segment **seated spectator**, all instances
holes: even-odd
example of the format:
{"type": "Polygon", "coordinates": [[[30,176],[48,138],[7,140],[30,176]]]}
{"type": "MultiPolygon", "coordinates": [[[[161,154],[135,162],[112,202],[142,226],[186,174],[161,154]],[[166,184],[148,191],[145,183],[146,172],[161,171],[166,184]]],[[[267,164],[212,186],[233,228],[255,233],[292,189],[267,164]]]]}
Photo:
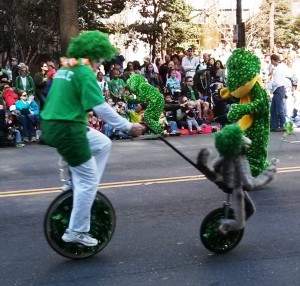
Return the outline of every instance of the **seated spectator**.
{"type": "Polygon", "coordinates": [[[4,87],[2,95],[8,109],[13,105],[15,105],[16,102],[19,98],[18,94],[14,91],[14,89],[7,84],[4,87]]]}
{"type": "Polygon", "coordinates": [[[119,77],[119,72],[117,69],[113,69],[112,72],[112,77],[109,83],[108,84],[108,88],[110,92],[112,99],[113,99],[115,103],[119,97],[123,97],[124,88],[126,87],[126,84],[123,79],[119,77]]]}
{"type": "Polygon", "coordinates": [[[166,80],[167,79],[171,76],[171,73],[174,69],[175,70],[176,76],[176,77],[179,81],[180,84],[182,80],[181,75],[181,73],[175,69],[175,66],[173,61],[170,61],[168,64],[168,72],[166,76],[166,80]]]}
{"type": "MultiPolygon", "coordinates": [[[[126,133],[120,130],[114,129],[110,124],[106,123],[104,123],[102,132],[108,137],[112,139],[123,139],[130,138],[130,136],[126,133]]],[[[113,102],[112,101],[108,102],[117,112],[119,114],[123,117],[127,119],[129,119],[128,116],[126,109],[126,105],[124,101],[122,100],[120,100],[116,103],[118,104],[113,104],[113,102]]]]}
{"type": "Polygon", "coordinates": [[[182,86],[181,95],[187,97],[189,101],[190,100],[191,100],[195,101],[197,108],[198,112],[198,116],[200,120],[203,120],[203,117],[205,117],[209,108],[209,103],[200,98],[200,95],[196,88],[194,84],[193,79],[191,76],[187,76],[185,80],[185,84],[182,86]]]}
{"type": "Polygon", "coordinates": [[[141,103],[138,103],[136,106],[135,110],[130,110],[129,113],[129,121],[133,123],[139,123],[143,122],[144,117],[143,119],[144,112],[146,108],[145,104],[141,103]]]}
{"type": "Polygon", "coordinates": [[[173,96],[176,91],[180,91],[180,82],[176,76],[176,72],[175,69],[173,69],[170,74],[170,78],[169,76],[166,82],[166,88],[171,91],[171,92],[173,96]]]}
{"type": "Polygon", "coordinates": [[[47,88],[48,76],[47,74],[48,70],[48,66],[46,63],[42,63],[40,66],[40,71],[34,75],[34,82],[36,89],[36,96],[39,102],[40,110],[42,110],[46,99],[47,93],[47,88]]]}
{"type": "Polygon", "coordinates": [[[143,74],[141,70],[141,66],[139,61],[135,60],[134,62],[133,60],[133,68],[135,73],[138,74],[143,74]]]}
{"type": "Polygon", "coordinates": [[[97,81],[99,86],[101,90],[103,95],[106,99],[109,98],[110,94],[109,93],[108,84],[106,80],[105,81],[103,72],[99,71],[97,73],[97,81]]]}
{"type": "Polygon", "coordinates": [[[103,130],[102,129],[102,121],[101,119],[96,117],[93,112],[94,111],[90,111],[88,114],[88,126],[99,131],[103,130]]]}
{"type": "Polygon", "coordinates": [[[11,85],[11,81],[8,73],[5,69],[2,68],[2,64],[0,62],[0,84],[7,84],[11,85]]]}
{"type": "Polygon", "coordinates": [[[178,131],[177,120],[177,110],[181,109],[180,108],[180,104],[178,102],[174,101],[171,95],[172,94],[166,94],[165,97],[165,103],[164,108],[167,121],[169,123],[170,129],[170,135],[176,135],[178,136],[182,134],[178,131]]]}
{"type": "Polygon", "coordinates": [[[225,82],[225,77],[226,77],[225,73],[225,69],[221,61],[220,60],[216,60],[214,64],[214,74],[212,76],[215,80],[217,77],[220,81],[221,82],[225,82]]]}
{"type": "Polygon", "coordinates": [[[150,63],[145,66],[145,71],[144,75],[147,80],[149,84],[155,87],[159,87],[158,88],[160,91],[162,87],[162,82],[160,80],[159,74],[155,72],[154,71],[154,67],[152,63],[150,63]]]}
{"type": "Polygon", "coordinates": [[[46,92],[48,93],[50,89],[52,84],[53,78],[56,72],[57,71],[54,63],[50,61],[48,61],[47,64],[48,68],[47,75],[47,81],[46,92]]]}
{"type": "Polygon", "coordinates": [[[0,111],[2,108],[3,110],[5,106],[5,102],[3,98],[3,95],[0,89],[0,111]]]}
{"type": "Polygon", "coordinates": [[[16,108],[20,111],[21,115],[19,117],[22,126],[23,138],[24,142],[29,142],[29,139],[32,143],[37,141],[35,128],[38,122],[39,112],[39,108],[32,95],[28,97],[27,98],[27,93],[25,91],[21,93],[20,98],[16,103],[16,108]]]}
{"type": "Polygon", "coordinates": [[[181,82],[184,77],[185,79],[185,71],[183,67],[182,67],[180,63],[180,59],[179,55],[175,54],[173,56],[172,54],[171,60],[174,64],[174,69],[180,73],[181,75],[181,82]]]}
{"type": "MultiPolygon", "coordinates": [[[[22,141],[21,135],[19,130],[14,127],[12,123],[12,119],[7,116],[5,109],[1,109],[1,107],[0,108],[0,143],[7,143],[12,144],[17,147],[21,147],[25,146],[22,141]]],[[[2,104],[1,100],[0,99],[0,106],[4,106],[2,104]]]]}
{"type": "Polygon", "coordinates": [[[193,135],[193,125],[197,130],[198,134],[201,134],[201,128],[196,120],[197,116],[197,113],[196,106],[195,102],[191,100],[189,101],[187,97],[183,96],[181,97],[180,97],[179,101],[181,108],[182,112],[186,115],[185,119],[188,127],[189,133],[191,135],[193,135]]]}
{"type": "Polygon", "coordinates": [[[28,66],[24,65],[22,65],[19,70],[20,76],[19,75],[16,79],[15,85],[17,90],[21,92],[22,91],[26,91],[29,96],[32,95],[34,95],[35,87],[33,79],[30,75],[29,72],[28,66]]]}
{"type": "Polygon", "coordinates": [[[123,79],[126,83],[127,81],[132,74],[135,74],[133,62],[129,61],[127,64],[127,66],[124,71],[123,74],[123,79]]]}

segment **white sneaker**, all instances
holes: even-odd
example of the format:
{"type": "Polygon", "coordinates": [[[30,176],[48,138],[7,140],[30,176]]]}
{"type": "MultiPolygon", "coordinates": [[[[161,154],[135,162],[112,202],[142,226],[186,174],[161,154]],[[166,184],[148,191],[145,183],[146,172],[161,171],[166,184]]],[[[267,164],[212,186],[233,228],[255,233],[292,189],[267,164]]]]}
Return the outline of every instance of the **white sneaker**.
{"type": "Polygon", "coordinates": [[[72,189],[72,185],[71,181],[67,181],[60,189],[64,192],[68,191],[72,189]]]}
{"type": "Polygon", "coordinates": [[[91,237],[89,233],[86,233],[76,232],[69,229],[67,229],[62,237],[62,240],[66,242],[80,243],[86,246],[95,246],[99,243],[97,239],[91,237]]]}

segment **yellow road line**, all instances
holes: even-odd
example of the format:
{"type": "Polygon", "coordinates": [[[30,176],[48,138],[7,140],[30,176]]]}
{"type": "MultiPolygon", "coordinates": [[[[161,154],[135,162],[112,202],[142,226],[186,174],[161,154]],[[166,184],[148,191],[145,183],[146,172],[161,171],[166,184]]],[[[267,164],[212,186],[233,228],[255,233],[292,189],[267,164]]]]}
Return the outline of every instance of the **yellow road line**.
{"type": "MultiPolygon", "coordinates": [[[[206,180],[206,177],[203,175],[196,175],[194,176],[170,177],[165,178],[147,179],[128,181],[119,182],[105,183],[101,184],[100,189],[107,189],[127,187],[146,185],[159,184],[172,183],[181,182],[202,180],[206,180]]],[[[0,198],[36,195],[47,194],[63,192],[59,188],[43,188],[41,189],[19,190],[14,191],[0,192],[0,198]]],[[[292,167],[278,168],[277,173],[300,172],[300,166],[296,167],[292,167]]]]}

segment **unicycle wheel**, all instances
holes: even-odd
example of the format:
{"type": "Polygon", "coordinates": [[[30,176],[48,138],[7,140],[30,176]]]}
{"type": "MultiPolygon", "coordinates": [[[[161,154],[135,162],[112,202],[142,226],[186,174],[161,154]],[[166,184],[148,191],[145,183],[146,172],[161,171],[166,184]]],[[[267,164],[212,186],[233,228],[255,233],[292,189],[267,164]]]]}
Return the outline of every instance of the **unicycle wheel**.
{"type": "Polygon", "coordinates": [[[115,229],[116,221],[115,212],[113,207],[109,200],[101,193],[97,192],[91,212],[91,223],[90,234],[100,242],[97,246],[89,247],[75,243],[66,243],[61,238],[68,226],[73,204],[73,195],[72,191],[68,191],[59,195],[50,205],[46,213],[44,221],[44,230],[46,238],[49,244],[58,254],[71,259],[80,259],[89,257],[99,252],[108,244],[112,237],[115,229]]]}
{"type": "MultiPolygon", "coordinates": [[[[244,229],[236,231],[231,231],[226,234],[219,232],[220,220],[225,218],[225,208],[218,208],[209,213],[204,219],[201,225],[200,230],[200,238],[204,246],[209,250],[215,253],[221,254],[228,252],[237,246],[243,237],[244,229]]],[[[230,219],[234,218],[234,214],[233,209],[230,209],[228,218],[230,219]]]]}

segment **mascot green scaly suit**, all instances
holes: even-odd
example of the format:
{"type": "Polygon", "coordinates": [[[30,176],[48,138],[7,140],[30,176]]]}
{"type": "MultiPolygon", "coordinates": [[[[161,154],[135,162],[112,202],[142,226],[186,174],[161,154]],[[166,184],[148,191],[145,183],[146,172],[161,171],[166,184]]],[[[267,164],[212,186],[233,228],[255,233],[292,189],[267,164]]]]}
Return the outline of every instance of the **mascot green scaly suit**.
{"type": "Polygon", "coordinates": [[[158,134],[162,133],[162,128],[159,122],[159,119],[164,107],[164,99],[161,93],[154,87],[150,85],[142,75],[134,74],[127,80],[127,84],[133,94],[137,95],[137,102],[144,102],[148,103],[144,116],[146,123],[154,132],[158,134]]]}
{"type": "Polygon", "coordinates": [[[226,64],[228,73],[227,78],[227,88],[221,89],[221,96],[224,98],[228,98],[233,97],[240,100],[238,104],[232,104],[229,112],[227,116],[228,120],[232,122],[237,122],[241,128],[245,132],[245,136],[249,138],[252,142],[251,147],[246,151],[247,158],[250,164],[252,174],[255,178],[270,165],[267,160],[270,131],[270,113],[269,98],[259,78],[259,75],[261,67],[259,58],[249,52],[242,49],[235,49],[226,64]]]}

